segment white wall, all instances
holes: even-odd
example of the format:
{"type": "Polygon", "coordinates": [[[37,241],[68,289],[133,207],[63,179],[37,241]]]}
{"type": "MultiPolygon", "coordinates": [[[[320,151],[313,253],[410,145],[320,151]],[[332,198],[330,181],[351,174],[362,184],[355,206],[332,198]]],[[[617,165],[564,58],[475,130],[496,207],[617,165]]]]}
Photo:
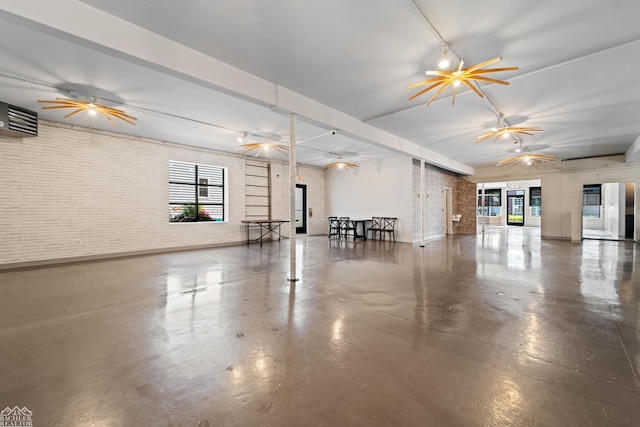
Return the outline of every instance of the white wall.
{"type": "Polygon", "coordinates": [[[563,210],[563,194],[561,190],[563,185],[563,178],[561,174],[555,175],[545,175],[541,176],[542,197],[541,237],[558,238],[562,237],[563,223],[565,214],[563,210]]]}
{"type": "Polygon", "coordinates": [[[619,214],[625,210],[620,211],[620,187],[618,183],[608,183],[602,185],[604,194],[603,207],[603,214],[605,226],[605,230],[614,235],[619,235],[619,214]]]}
{"type": "MultiPolygon", "coordinates": [[[[37,138],[16,139],[0,137],[0,239],[0,268],[58,261],[245,242],[245,230],[240,221],[245,219],[245,158],[238,155],[165,142],[150,140],[41,121],[37,138]],[[169,160],[228,167],[229,215],[226,222],[170,223],[168,219],[168,164],[169,160]]],[[[306,177],[311,205],[320,217],[324,217],[324,170],[302,166],[299,173],[306,177]]],[[[274,217],[288,218],[288,166],[274,161],[274,170],[285,169],[278,180],[272,181],[272,204],[275,210],[274,217]]],[[[308,224],[312,233],[321,233],[325,222],[315,219],[308,224]]]]}
{"type": "Polygon", "coordinates": [[[396,230],[396,240],[404,242],[412,242],[412,228],[413,220],[412,199],[413,195],[412,186],[412,158],[398,156],[391,158],[360,163],[358,169],[331,170],[327,171],[325,176],[326,182],[327,207],[326,216],[348,216],[352,218],[369,218],[377,216],[397,217],[396,230]]]}

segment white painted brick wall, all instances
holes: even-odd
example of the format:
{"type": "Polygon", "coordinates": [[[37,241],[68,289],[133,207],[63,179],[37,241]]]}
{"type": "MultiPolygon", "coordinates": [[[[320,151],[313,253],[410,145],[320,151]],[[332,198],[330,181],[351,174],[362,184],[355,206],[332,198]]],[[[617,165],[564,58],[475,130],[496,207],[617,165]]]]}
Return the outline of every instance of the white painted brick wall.
{"type": "MultiPolygon", "coordinates": [[[[245,158],[238,155],[97,131],[41,121],[38,138],[17,139],[0,137],[0,266],[78,257],[87,257],[174,248],[242,242],[246,236],[241,220],[245,219],[245,158]],[[228,222],[168,223],[168,164],[169,160],[228,167],[229,209],[228,222]],[[80,238],[81,244],[73,243],[80,238]]],[[[274,186],[274,200],[287,201],[286,195],[278,194],[280,187],[274,186]]],[[[324,184],[321,197],[324,201],[324,184]]],[[[316,209],[322,209],[318,203],[316,209]]]]}

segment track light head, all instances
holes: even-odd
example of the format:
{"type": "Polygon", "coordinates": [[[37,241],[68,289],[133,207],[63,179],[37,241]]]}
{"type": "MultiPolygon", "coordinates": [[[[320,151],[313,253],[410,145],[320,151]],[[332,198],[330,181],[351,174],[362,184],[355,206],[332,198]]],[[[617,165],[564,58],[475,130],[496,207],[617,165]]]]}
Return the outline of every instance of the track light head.
{"type": "Polygon", "coordinates": [[[438,65],[440,69],[444,69],[448,68],[450,64],[449,55],[448,56],[449,50],[447,45],[443,45],[442,48],[443,55],[441,59],[438,64],[438,65]]]}
{"type": "Polygon", "coordinates": [[[238,137],[237,140],[240,143],[244,141],[248,136],[248,132],[244,132],[243,135],[238,137]]]}

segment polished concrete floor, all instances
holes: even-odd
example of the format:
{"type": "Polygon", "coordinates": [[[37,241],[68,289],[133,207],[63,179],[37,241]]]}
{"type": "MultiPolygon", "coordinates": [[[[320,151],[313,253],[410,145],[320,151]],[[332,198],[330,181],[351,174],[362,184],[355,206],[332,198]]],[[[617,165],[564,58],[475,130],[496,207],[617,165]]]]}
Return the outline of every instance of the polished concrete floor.
{"type": "Polygon", "coordinates": [[[33,412],[33,426],[581,426],[640,426],[640,275],[636,245],[628,242],[585,241],[581,243],[541,240],[532,229],[498,228],[478,236],[458,235],[427,242],[424,248],[399,243],[330,241],[323,236],[298,239],[299,281],[293,289],[287,281],[289,241],[222,248],[83,263],[0,273],[0,407],[26,407],[33,412]]]}

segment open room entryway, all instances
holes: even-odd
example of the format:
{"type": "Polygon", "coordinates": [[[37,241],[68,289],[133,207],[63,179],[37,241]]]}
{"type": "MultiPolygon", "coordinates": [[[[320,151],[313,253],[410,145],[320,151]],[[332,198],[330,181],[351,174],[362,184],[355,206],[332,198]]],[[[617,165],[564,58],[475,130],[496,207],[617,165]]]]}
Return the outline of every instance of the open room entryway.
{"type": "Polygon", "coordinates": [[[542,216],[542,188],[540,179],[482,183],[477,184],[477,217],[478,231],[483,231],[485,226],[511,226],[540,228],[542,216]]]}
{"type": "Polygon", "coordinates": [[[583,186],[582,227],[582,238],[600,240],[635,240],[635,182],[615,182],[612,183],[587,184],[583,186]]]}

